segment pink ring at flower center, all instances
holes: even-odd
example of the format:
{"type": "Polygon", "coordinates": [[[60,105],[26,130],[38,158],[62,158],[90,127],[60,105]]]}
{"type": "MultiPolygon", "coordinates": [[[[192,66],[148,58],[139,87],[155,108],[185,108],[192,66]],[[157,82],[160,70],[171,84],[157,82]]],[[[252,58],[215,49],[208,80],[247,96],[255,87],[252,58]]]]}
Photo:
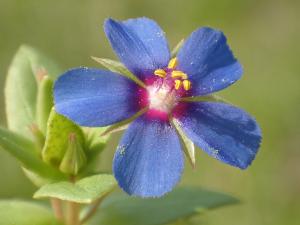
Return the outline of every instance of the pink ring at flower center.
{"type": "Polygon", "coordinates": [[[163,78],[153,76],[144,81],[146,85],[146,89],[139,89],[140,96],[139,103],[142,108],[146,107],[150,108],[147,113],[147,117],[155,119],[155,118],[164,120],[168,120],[170,114],[174,115],[180,115],[185,107],[185,103],[180,101],[180,98],[187,95],[187,91],[183,90],[184,89],[175,90],[174,85],[174,80],[169,77],[163,78]]]}
{"type": "Polygon", "coordinates": [[[167,68],[163,68],[157,69],[153,72],[153,76],[151,76],[144,81],[146,88],[139,90],[140,98],[139,102],[142,108],[148,107],[148,116],[152,118],[159,118],[164,120],[168,120],[170,115],[177,117],[182,114],[186,104],[179,99],[182,97],[186,97],[190,92],[191,86],[191,82],[188,78],[187,74],[177,69],[178,61],[176,57],[170,60],[167,68]]]}

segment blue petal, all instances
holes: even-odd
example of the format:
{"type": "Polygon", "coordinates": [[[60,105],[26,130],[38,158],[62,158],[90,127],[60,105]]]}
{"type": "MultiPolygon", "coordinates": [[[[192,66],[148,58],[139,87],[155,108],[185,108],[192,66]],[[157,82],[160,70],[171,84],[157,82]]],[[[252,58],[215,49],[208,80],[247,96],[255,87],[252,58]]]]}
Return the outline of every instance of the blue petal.
{"type": "Polygon", "coordinates": [[[54,88],[54,98],[56,111],[72,120],[79,125],[92,127],[97,126],[106,126],[128,118],[135,114],[138,110],[136,91],[137,87],[135,83],[122,76],[112,72],[103,70],[88,68],[76,68],[65,72],[56,82],[54,88]]]}
{"type": "Polygon", "coordinates": [[[172,190],[173,187],[179,182],[184,166],[184,161],[179,139],[173,127],[168,123],[164,121],[150,120],[144,115],[133,122],[124,135],[115,154],[113,165],[114,174],[121,188],[129,194],[144,197],[159,197],[172,190]]]}
{"type": "Polygon", "coordinates": [[[178,68],[188,74],[192,82],[193,95],[204,95],[221,90],[232,84],[240,78],[243,72],[242,66],[240,64],[234,57],[229,47],[226,42],[226,38],[222,32],[214,29],[204,27],[206,28],[201,28],[193,32],[183,45],[178,54],[178,68]]]}
{"type": "Polygon", "coordinates": [[[233,106],[221,103],[205,102],[198,102],[196,103],[192,103],[182,117],[178,118],[185,133],[193,142],[213,157],[221,161],[236,167],[243,169],[247,168],[255,157],[261,142],[261,132],[259,127],[255,120],[252,117],[242,110],[233,106]]]}
{"type": "Polygon", "coordinates": [[[144,80],[147,76],[152,75],[154,70],[160,68],[166,67],[170,58],[170,53],[167,41],[163,32],[159,26],[154,21],[147,18],[140,18],[136,19],[132,19],[122,22],[117,21],[110,19],[106,20],[104,26],[105,32],[110,42],[112,47],[124,65],[133,73],[141,79],[144,80]]]}

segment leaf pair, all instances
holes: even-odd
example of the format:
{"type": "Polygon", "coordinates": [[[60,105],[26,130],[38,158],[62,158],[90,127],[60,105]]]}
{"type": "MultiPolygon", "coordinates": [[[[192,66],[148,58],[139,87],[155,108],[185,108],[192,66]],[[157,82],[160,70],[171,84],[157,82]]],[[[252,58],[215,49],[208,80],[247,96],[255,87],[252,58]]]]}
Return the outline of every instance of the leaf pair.
{"type": "Polygon", "coordinates": [[[64,175],[56,169],[49,166],[42,161],[37,152],[34,143],[18,134],[12,132],[4,128],[0,128],[0,147],[9,152],[13,156],[19,160],[24,167],[30,170],[43,177],[46,177],[53,180],[59,180],[64,178],[64,175]]]}
{"type": "Polygon", "coordinates": [[[106,174],[100,174],[84,178],[74,183],[66,181],[59,182],[55,183],[47,184],[43,186],[34,194],[34,198],[54,198],[66,201],[69,201],[78,203],[87,204],[91,203],[105,195],[111,191],[117,184],[113,176],[106,174]]]}
{"type": "Polygon", "coordinates": [[[40,52],[28,46],[24,45],[19,48],[9,68],[6,80],[5,89],[5,93],[6,115],[9,129],[27,138],[32,138],[28,128],[33,124],[37,124],[37,103],[38,81],[43,79],[43,76],[49,76],[53,81],[61,72],[60,68],[52,61],[47,58],[40,52]]]}
{"type": "Polygon", "coordinates": [[[0,127],[0,147],[4,150],[8,151],[12,156],[16,157],[27,170],[28,174],[34,172],[36,177],[40,176],[52,180],[59,180],[64,178],[64,175],[56,169],[49,166],[42,161],[39,148],[44,144],[44,134],[46,121],[52,106],[52,88],[53,80],[59,75],[61,71],[57,65],[38,51],[28,46],[24,45],[19,48],[9,68],[6,80],[5,89],[6,116],[9,130],[0,127]]]}
{"type": "Polygon", "coordinates": [[[54,80],[62,73],[57,65],[38,51],[25,45],[20,47],[11,64],[6,78],[5,95],[6,109],[8,126],[9,130],[0,127],[0,147],[7,151],[19,160],[25,168],[26,175],[36,184],[40,185],[50,180],[58,180],[66,177],[57,169],[61,167],[61,171],[67,174],[77,173],[86,163],[86,156],[89,164],[104,147],[107,137],[100,138],[99,136],[103,129],[101,127],[101,132],[97,129],[90,129],[87,134],[78,126],[66,118],[56,113],[54,109],[51,111],[53,104],[52,90],[54,80]],[[78,151],[72,151],[76,145],[82,150],[78,151]],[[76,141],[70,143],[70,136],[75,137],[76,141]],[[81,159],[81,163],[73,163],[77,159],[81,159]]]}

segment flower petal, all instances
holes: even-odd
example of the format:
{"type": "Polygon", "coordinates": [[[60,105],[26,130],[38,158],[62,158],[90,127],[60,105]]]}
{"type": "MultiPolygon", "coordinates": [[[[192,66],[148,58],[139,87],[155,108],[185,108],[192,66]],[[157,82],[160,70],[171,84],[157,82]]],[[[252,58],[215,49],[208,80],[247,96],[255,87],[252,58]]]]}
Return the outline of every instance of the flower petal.
{"type": "Polygon", "coordinates": [[[188,74],[192,82],[193,95],[204,95],[221,90],[232,84],[240,78],[243,72],[242,67],[238,61],[234,57],[229,47],[226,42],[226,38],[222,32],[214,29],[205,27],[206,28],[201,28],[193,32],[183,45],[178,54],[178,68],[188,74]]]}
{"type": "Polygon", "coordinates": [[[147,115],[143,115],[131,124],[129,128],[124,135],[118,148],[115,154],[113,166],[114,174],[121,188],[129,194],[144,197],[159,197],[172,190],[173,187],[179,182],[184,166],[184,161],[179,139],[174,128],[167,121],[160,121],[147,118],[147,115]]]}
{"type": "Polygon", "coordinates": [[[138,111],[137,86],[134,82],[120,75],[109,71],[89,68],[76,68],[65,72],[56,82],[54,88],[54,93],[55,107],[57,112],[67,117],[80,125],[92,127],[101,126],[106,126],[128,118],[134,115],[138,111]]]}
{"type": "Polygon", "coordinates": [[[141,79],[144,80],[147,76],[152,75],[154,70],[160,68],[166,67],[170,58],[170,53],[167,41],[163,32],[156,22],[147,18],[139,18],[127,20],[122,22],[111,19],[107,19],[105,22],[104,27],[106,35],[110,42],[113,49],[120,59],[129,70],[141,79]]]}
{"type": "Polygon", "coordinates": [[[199,102],[195,103],[190,103],[190,104],[185,114],[178,118],[185,133],[193,142],[213,157],[221,161],[236,167],[243,169],[247,168],[255,157],[261,142],[261,132],[259,127],[255,120],[252,117],[242,110],[233,106],[222,103],[210,102],[199,102]]]}

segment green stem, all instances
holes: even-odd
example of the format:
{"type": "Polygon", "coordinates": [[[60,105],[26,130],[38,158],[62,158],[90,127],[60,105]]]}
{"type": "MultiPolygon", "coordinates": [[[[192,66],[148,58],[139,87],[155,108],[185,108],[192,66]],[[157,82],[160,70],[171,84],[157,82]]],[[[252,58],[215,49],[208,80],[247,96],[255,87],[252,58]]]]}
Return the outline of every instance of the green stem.
{"type": "Polygon", "coordinates": [[[54,213],[55,216],[57,220],[62,222],[63,220],[63,212],[61,202],[61,200],[55,198],[51,198],[51,203],[54,213]]]}
{"type": "Polygon", "coordinates": [[[67,202],[67,206],[66,223],[68,225],[77,225],[81,224],[79,222],[79,215],[80,207],[78,203],[72,202],[67,202]]]}
{"type": "MultiPolygon", "coordinates": [[[[79,204],[75,202],[67,201],[66,204],[66,221],[66,225],[78,225],[80,224],[80,220],[79,216],[80,212],[80,206],[79,204]]],[[[70,176],[70,181],[73,183],[77,182],[76,181],[76,176],[72,176],[74,175],[70,176]]]]}
{"type": "Polygon", "coordinates": [[[80,222],[80,225],[83,225],[84,224],[96,213],[99,206],[102,201],[102,199],[99,199],[96,201],[95,202],[88,212],[80,222]]]}
{"type": "Polygon", "coordinates": [[[96,200],[87,213],[82,219],[80,222],[80,225],[82,225],[86,223],[89,219],[93,217],[95,213],[96,213],[99,206],[102,202],[113,190],[109,192],[104,195],[100,198],[96,200]]]}

